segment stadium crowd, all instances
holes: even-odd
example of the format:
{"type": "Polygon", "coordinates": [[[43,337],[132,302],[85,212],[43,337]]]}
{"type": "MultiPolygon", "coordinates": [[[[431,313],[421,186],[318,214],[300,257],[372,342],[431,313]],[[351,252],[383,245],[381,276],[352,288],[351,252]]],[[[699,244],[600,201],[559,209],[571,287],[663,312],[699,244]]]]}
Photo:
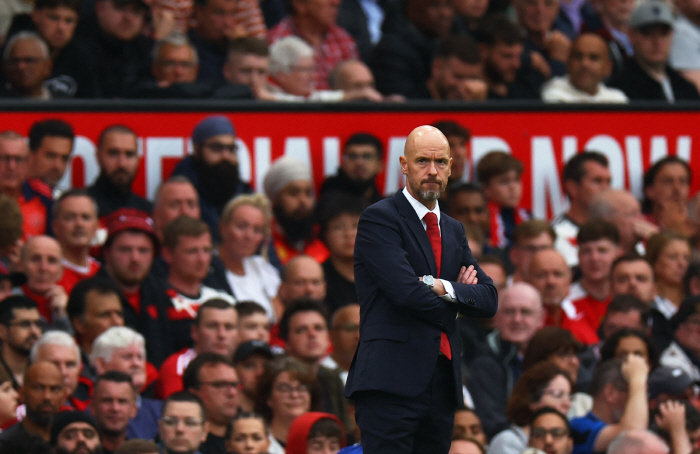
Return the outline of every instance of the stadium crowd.
{"type": "Polygon", "coordinates": [[[582,103],[623,103],[640,100],[679,101],[700,99],[700,4],[695,0],[284,0],[6,0],[0,3],[0,41],[3,45],[0,97],[43,100],[67,98],[250,99],[285,102],[337,102],[342,101],[399,102],[416,99],[480,101],[495,99],[522,99],[582,103]]]}
{"type": "MultiPolygon", "coordinates": [[[[345,141],[338,173],[324,180],[317,197],[309,168],[289,156],[274,160],[257,192],[239,177],[235,126],[225,116],[208,116],[191,131],[194,153],[181,160],[150,202],[132,192],[139,161],[136,134],[126,125],[108,125],[99,136],[96,153],[100,174],[88,188],[59,188],[76,139],[71,125],[55,118],[36,122],[25,137],[15,130],[0,133],[0,453],[174,453],[301,454],[362,452],[352,404],[342,392],[360,337],[360,308],[354,281],[353,250],[362,210],[383,197],[374,182],[384,163],[383,143],[370,134],[358,132],[345,141]]],[[[457,409],[451,454],[700,453],[700,260],[700,194],[690,198],[691,167],[676,155],[660,159],[644,173],[642,202],[627,191],[611,189],[608,158],[596,151],[581,151],[564,164],[562,182],[570,207],[551,222],[533,218],[521,204],[523,164],[507,152],[491,151],[476,164],[473,182],[467,169],[470,130],[450,120],[434,124],[449,139],[453,170],[439,208],[463,224],[473,254],[499,291],[499,307],[494,319],[458,319],[463,347],[464,407],[457,409]]]]}

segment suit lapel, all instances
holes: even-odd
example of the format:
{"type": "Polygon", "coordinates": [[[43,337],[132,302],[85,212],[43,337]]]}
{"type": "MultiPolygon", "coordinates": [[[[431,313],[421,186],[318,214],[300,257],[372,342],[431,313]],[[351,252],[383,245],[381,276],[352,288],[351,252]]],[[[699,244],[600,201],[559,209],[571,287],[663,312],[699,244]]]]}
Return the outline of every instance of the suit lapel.
{"type": "MultiPolygon", "coordinates": [[[[435,259],[430,242],[421,221],[410,203],[406,198],[400,189],[394,196],[395,203],[397,204],[398,212],[415,237],[425,257],[433,276],[436,277],[437,269],[435,259]]],[[[444,249],[443,254],[444,257],[444,249]]]]}

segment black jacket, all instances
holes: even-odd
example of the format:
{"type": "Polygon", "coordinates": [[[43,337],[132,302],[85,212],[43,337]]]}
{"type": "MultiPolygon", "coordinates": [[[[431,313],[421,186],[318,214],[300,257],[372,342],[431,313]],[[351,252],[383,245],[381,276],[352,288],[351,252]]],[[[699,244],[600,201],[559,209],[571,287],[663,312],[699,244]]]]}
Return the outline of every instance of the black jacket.
{"type": "MultiPolygon", "coordinates": [[[[622,90],[631,101],[644,100],[656,100],[667,101],[661,83],[651,78],[634,59],[630,59],[619,76],[610,81],[609,86],[622,90]]],[[[669,66],[666,66],[666,72],[676,101],[687,100],[700,100],[700,95],[694,85],[669,66]]]]}
{"type": "Polygon", "coordinates": [[[153,207],[151,202],[143,198],[138,196],[132,192],[124,193],[117,187],[111,183],[105,175],[101,173],[95,183],[87,189],[88,193],[96,200],[98,207],[99,217],[103,218],[120,208],[134,208],[150,214],[153,207]]]}

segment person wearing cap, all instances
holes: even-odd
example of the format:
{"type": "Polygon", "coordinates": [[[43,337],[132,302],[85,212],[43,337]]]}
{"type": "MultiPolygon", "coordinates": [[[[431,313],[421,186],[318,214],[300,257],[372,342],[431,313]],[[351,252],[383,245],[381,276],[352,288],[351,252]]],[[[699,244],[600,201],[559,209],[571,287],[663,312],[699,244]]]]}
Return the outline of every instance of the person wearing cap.
{"type": "MultiPolygon", "coordinates": [[[[100,134],[97,145],[96,157],[100,170],[100,174],[95,182],[87,190],[89,194],[97,203],[99,217],[103,221],[112,213],[122,208],[132,208],[150,214],[152,210],[152,203],[133,193],[132,186],[139,164],[138,143],[136,133],[129,127],[122,125],[112,125],[105,128],[100,134]]],[[[98,4],[111,2],[114,0],[98,0],[98,4]]]]}
{"type": "Polygon", "coordinates": [[[255,407],[255,400],[257,396],[258,381],[264,370],[266,364],[275,357],[270,347],[267,343],[257,340],[241,343],[233,357],[233,363],[241,385],[239,397],[239,405],[243,411],[254,411],[255,407]]]}
{"type": "Polygon", "coordinates": [[[103,453],[102,444],[95,419],[87,413],[76,411],[62,411],[55,416],[51,431],[51,445],[55,450],[55,454],[73,454],[79,452],[83,454],[99,454],[103,453]]]}
{"type": "Polygon", "coordinates": [[[629,37],[634,52],[632,58],[626,62],[623,71],[611,80],[609,85],[622,90],[630,100],[658,100],[672,103],[676,101],[700,99],[700,95],[697,88],[674,69],[669,66],[669,58],[673,36],[674,22],[673,14],[669,6],[665,2],[657,0],[646,0],[634,9],[630,21],[629,37]]]}
{"type": "Polygon", "coordinates": [[[23,295],[12,295],[2,300],[0,307],[0,367],[4,368],[12,378],[13,386],[16,390],[22,385],[26,370],[29,364],[29,357],[32,346],[38,341],[42,334],[43,321],[35,301],[23,295]]]}
{"type": "Polygon", "coordinates": [[[241,180],[239,172],[238,148],[235,127],[227,117],[219,115],[207,117],[198,123],[192,132],[193,154],[186,157],[176,165],[172,175],[182,175],[188,178],[196,188],[199,195],[201,217],[209,226],[216,244],[220,243],[219,222],[221,212],[228,201],[239,194],[248,194],[253,192],[249,184],[241,180]]]}
{"type": "Polygon", "coordinates": [[[80,39],[88,48],[95,69],[94,76],[99,82],[102,98],[112,98],[121,96],[126,88],[138,81],[147,78],[150,72],[150,53],[153,46],[153,40],[142,33],[148,11],[147,3],[142,0],[96,0],[94,4],[97,21],[82,21],[78,30],[80,39]]]}
{"type": "Polygon", "coordinates": [[[688,298],[682,302],[677,312],[670,320],[670,326],[674,334],[674,340],[663,352],[660,359],[660,364],[665,367],[681,369],[695,381],[700,381],[700,346],[700,334],[698,328],[700,324],[700,297],[694,296],[688,298]]]}
{"type": "Polygon", "coordinates": [[[203,303],[199,308],[191,329],[191,336],[193,340],[193,347],[183,349],[169,356],[163,363],[160,369],[159,377],[155,385],[155,395],[160,398],[166,398],[172,394],[183,389],[183,374],[189,363],[199,355],[205,353],[217,353],[230,360],[235,352],[238,345],[238,315],[235,307],[225,300],[213,299],[203,303]]]}
{"type": "Polygon", "coordinates": [[[285,156],[276,160],[270,167],[263,181],[264,192],[271,202],[274,216],[272,230],[273,240],[271,247],[274,254],[283,266],[291,259],[300,254],[307,254],[322,264],[330,255],[327,248],[317,235],[316,226],[314,222],[315,201],[312,176],[309,166],[294,158],[285,156]]]}
{"type": "Polygon", "coordinates": [[[694,387],[696,383],[683,369],[677,367],[673,368],[660,366],[653,370],[650,374],[648,380],[648,393],[649,407],[651,411],[656,410],[660,404],[670,400],[689,400],[694,399],[695,395],[694,387]]]}
{"type": "Polygon", "coordinates": [[[165,295],[164,286],[157,278],[150,274],[150,269],[159,245],[153,229],[153,223],[151,219],[144,216],[142,212],[131,209],[122,209],[111,214],[107,220],[108,236],[103,249],[104,265],[95,276],[112,280],[120,289],[127,303],[123,307],[125,325],[144,334],[149,359],[157,368],[170,353],[169,346],[170,340],[167,336],[167,321],[164,309],[170,304],[165,295]]]}

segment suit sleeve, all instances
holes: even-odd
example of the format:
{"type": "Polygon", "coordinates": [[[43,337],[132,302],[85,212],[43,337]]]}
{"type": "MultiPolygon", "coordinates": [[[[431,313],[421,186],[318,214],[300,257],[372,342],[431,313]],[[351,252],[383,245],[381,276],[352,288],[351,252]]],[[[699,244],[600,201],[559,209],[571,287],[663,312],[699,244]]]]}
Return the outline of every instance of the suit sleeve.
{"type": "Polygon", "coordinates": [[[408,253],[403,247],[403,240],[399,225],[400,221],[385,210],[369,207],[363,214],[360,220],[355,248],[356,274],[369,275],[379,291],[392,304],[406,310],[446,331],[450,330],[455,326],[456,306],[443,300],[424,284],[418,280],[418,275],[409,262],[408,253]]]}

